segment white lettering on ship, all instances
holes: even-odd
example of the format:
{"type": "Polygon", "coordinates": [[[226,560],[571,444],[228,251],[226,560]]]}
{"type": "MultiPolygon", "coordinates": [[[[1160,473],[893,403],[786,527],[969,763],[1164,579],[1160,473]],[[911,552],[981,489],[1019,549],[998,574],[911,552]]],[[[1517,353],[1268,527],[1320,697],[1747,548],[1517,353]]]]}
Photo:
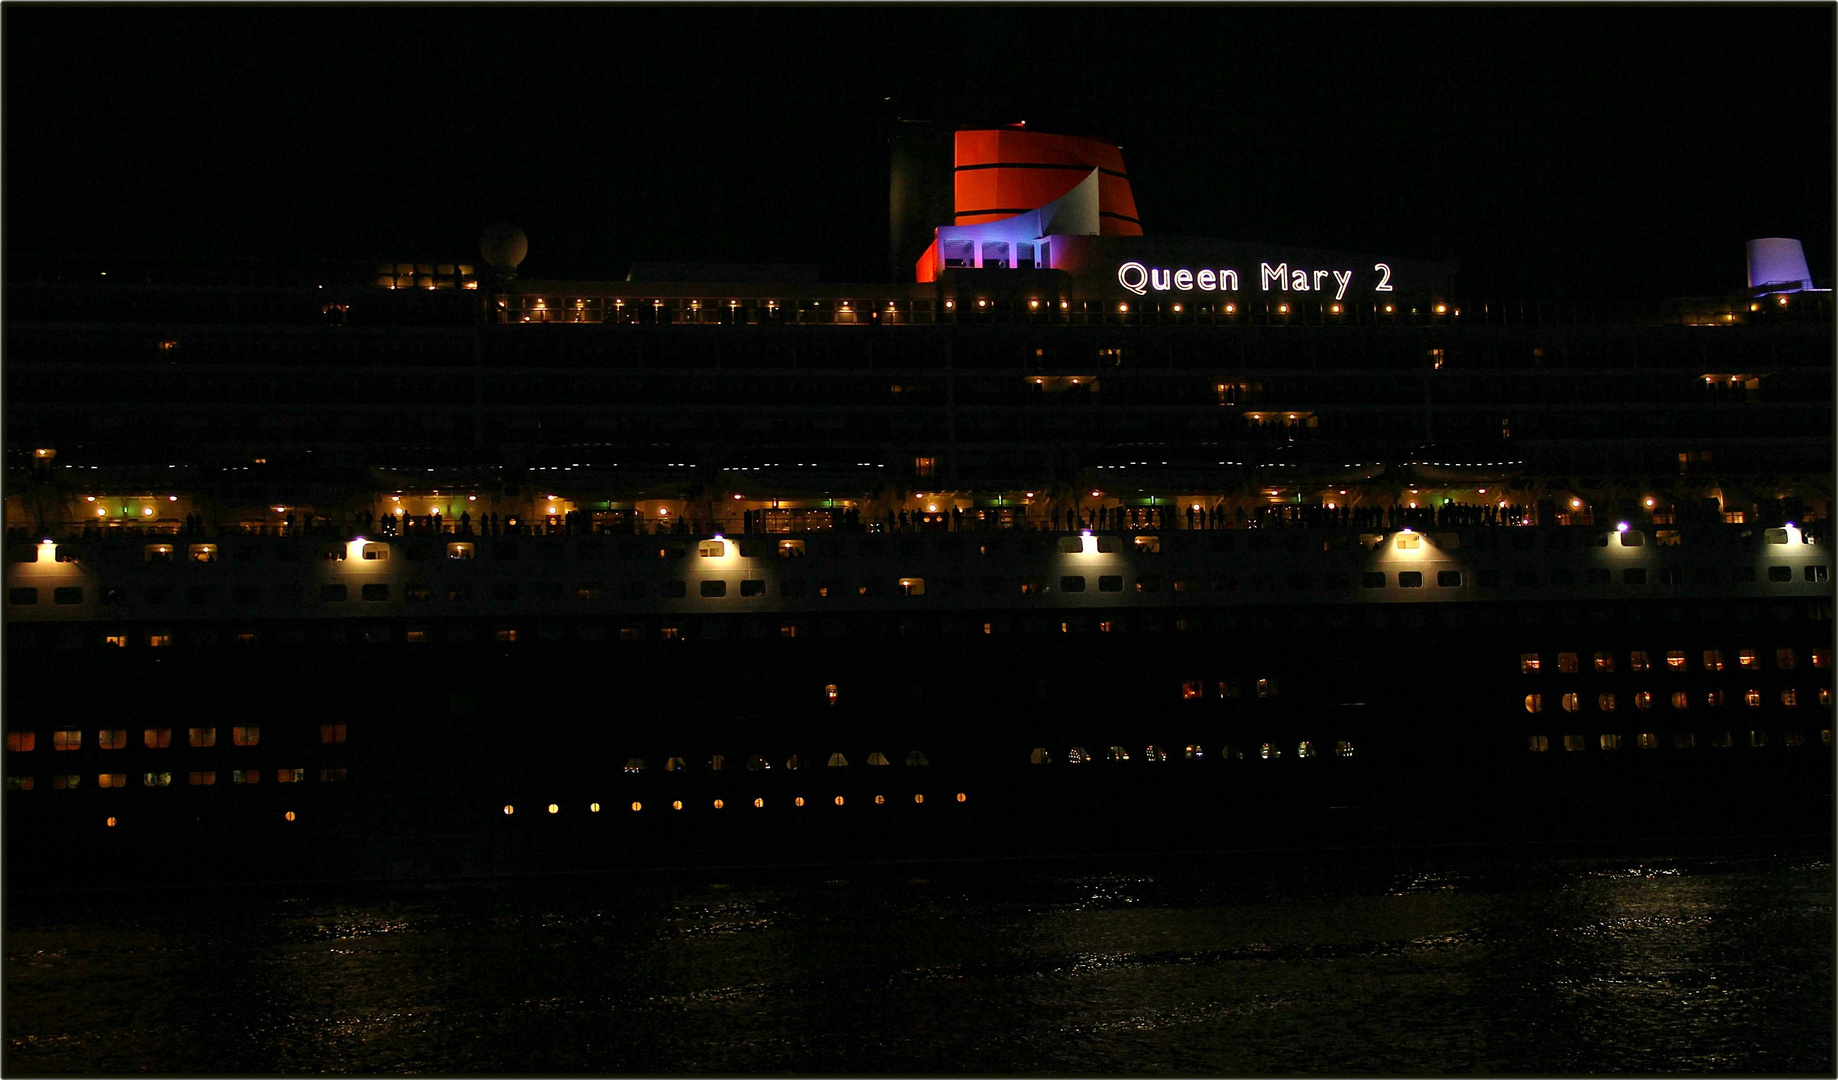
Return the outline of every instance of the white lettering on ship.
{"type": "MultiPolygon", "coordinates": [[[[1166,292],[1239,292],[1239,272],[1230,268],[1151,268],[1140,262],[1130,261],[1119,266],[1116,279],[1122,288],[1138,296],[1146,295],[1149,291],[1166,292]]],[[[1356,277],[1354,270],[1293,268],[1286,261],[1273,264],[1260,262],[1259,287],[1262,291],[1325,292],[1331,277],[1335,301],[1344,300],[1356,277]]],[[[1371,287],[1374,292],[1394,292],[1389,264],[1377,263],[1373,269],[1380,279],[1371,287]]]]}

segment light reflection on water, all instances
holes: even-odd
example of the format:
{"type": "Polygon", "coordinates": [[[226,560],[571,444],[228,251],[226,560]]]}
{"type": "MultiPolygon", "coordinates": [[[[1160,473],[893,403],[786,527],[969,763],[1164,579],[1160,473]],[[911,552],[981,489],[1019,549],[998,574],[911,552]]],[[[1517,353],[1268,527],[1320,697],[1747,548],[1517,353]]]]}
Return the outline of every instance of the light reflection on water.
{"type": "Polygon", "coordinates": [[[1380,1072],[1831,1071],[1832,865],[1821,855],[1784,851],[1641,859],[1456,855],[1241,860],[1228,868],[1134,862],[1093,873],[1042,863],[928,869],[926,879],[888,870],[828,881],[784,875],[714,881],[686,877],[329,891],[315,896],[251,892],[12,900],[6,913],[7,1066],[19,1072],[946,1072],[1380,1072]]]}

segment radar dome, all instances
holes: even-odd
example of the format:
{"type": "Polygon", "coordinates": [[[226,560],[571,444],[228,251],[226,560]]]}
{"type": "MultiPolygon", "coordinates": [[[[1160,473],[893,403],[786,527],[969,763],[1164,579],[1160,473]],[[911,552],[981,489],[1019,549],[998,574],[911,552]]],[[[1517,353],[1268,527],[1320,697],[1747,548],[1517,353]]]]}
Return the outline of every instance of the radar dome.
{"type": "Polygon", "coordinates": [[[480,250],[486,261],[494,267],[514,268],[526,257],[528,246],[527,237],[521,229],[507,223],[498,223],[487,228],[481,235],[480,250]]]}

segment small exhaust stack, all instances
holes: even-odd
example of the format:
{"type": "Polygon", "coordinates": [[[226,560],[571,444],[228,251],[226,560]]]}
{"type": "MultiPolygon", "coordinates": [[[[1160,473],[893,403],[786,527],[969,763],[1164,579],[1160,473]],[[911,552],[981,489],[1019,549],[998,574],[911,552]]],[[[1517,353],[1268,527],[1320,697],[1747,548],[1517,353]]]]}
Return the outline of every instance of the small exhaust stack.
{"type": "Polygon", "coordinates": [[[1778,238],[1751,239],[1747,244],[1748,282],[1751,291],[1811,290],[1813,285],[1801,242],[1796,239],[1778,238]]]}

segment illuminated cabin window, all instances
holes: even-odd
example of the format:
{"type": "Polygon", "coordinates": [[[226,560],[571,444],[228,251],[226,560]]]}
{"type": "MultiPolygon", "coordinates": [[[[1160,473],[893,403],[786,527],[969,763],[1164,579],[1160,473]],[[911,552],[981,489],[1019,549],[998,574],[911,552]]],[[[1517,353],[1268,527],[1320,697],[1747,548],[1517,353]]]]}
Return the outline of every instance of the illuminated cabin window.
{"type": "Polygon", "coordinates": [[[81,776],[74,774],[54,774],[51,778],[53,790],[74,790],[80,788],[81,776]]]}
{"type": "Polygon", "coordinates": [[[1520,661],[1521,673],[1527,675],[1540,673],[1541,668],[1541,661],[1539,653],[1522,653],[1520,661]]]}
{"type": "Polygon", "coordinates": [[[1805,738],[1803,733],[1795,731],[1785,732],[1783,740],[1785,746],[1792,747],[1798,747],[1804,745],[1805,738]]]}
{"type": "Polygon", "coordinates": [[[925,581],[921,578],[900,578],[898,582],[901,595],[909,597],[923,596],[926,591],[925,581]]]}
{"type": "Polygon", "coordinates": [[[838,698],[838,684],[826,684],[825,689],[826,698],[829,704],[834,705],[838,698]]]}
{"type": "Polygon", "coordinates": [[[1565,735],[1562,740],[1565,751],[1572,752],[1585,750],[1587,746],[1587,739],[1581,735],[1565,735]]]}
{"type": "Polygon", "coordinates": [[[1084,748],[1079,746],[1074,746],[1069,749],[1067,756],[1068,763],[1073,764],[1084,763],[1091,759],[1084,748]]]}
{"type": "Polygon", "coordinates": [[[698,542],[697,555],[701,558],[710,558],[725,557],[727,550],[726,542],[722,540],[707,540],[698,542]]]}
{"type": "Polygon", "coordinates": [[[1279,690],[1278,683],[1275,678],[1263,678],[1256,680],[1256,697],[1265,698],[1276,696],[1279,690]]]}
{"type": "MultiPolygon", "coordinates": [[[[681,638],[681,628],[677,627],[660,627],[658,630],[658,635],[661,639],[668,640],[677,640],[681,638]]],[[[676,585],[681,588],[681,582],[677,582],[676,585]]]]}
{"type": "Polygon", "coordinates": [[[53,731],[53,749],[61,751],[80,749],[82,744],[82,731],[71,729],[53,731]]]}
{"type": "Polygon", "coordinates": [[[29,791],[35,788],[35,778],[31,776],[7,776],[6,781],[6,789],[12,791],[29,791]]]}
{"type": "Polygon", "coordinates": [[[421,629],[410,629],[405,631],[405,643],[426,643],[430,640],[428,631],[421,629]]]}
{"type": "Polygon", "coordinates": [[[1818,690],[1818,701],[1821,706],[1829,708],[1832,707],[1832,689],[1823,687],[1818,690]]]}
{"type": "Polygon", "coordinates": [[[1794,670],[1797,665],[1796,651],[1792,648],[1785,647],[1776,649],[1776,667],[1781,670],[1794,670]]]}
{"type": "Polygon", "coordinates": [[[1725,691],[1718,689],[1707,691],[1706,698],[1706,705],[1709,707],[1720,707],[1725,704],[1725,691]]]}
{"type": "Polygon", "coordinates": [[[1130,757],[1125,748],[1121,746],[1112,746],[1107,749],[1106,759],[1110,761],[1129,761],[1130,757]]]}
{"type": "Polygon", "coordinates": [[[1785,545],[1788,541],[1788,534],[1786,529],[1782,528],[1773,528],[1765,531],[1764,535],[1767,543],[1785,545]]]}
{"type": "Polygon", "coordinates": [[[1783,707],[1790,708],[1798,707],[1798,699],[1797,690],[1793,688],[1786,688],[1781,691],[1781,703],[1783,707]]]}
{"type": "Polygon", "coordinates": [[[1721,650],[1717,649],[1708,649],[1703,651],[1702,657],[1705,670],[1715,672],[1719,672],[1725,670],[1725,664],[1721,650]]]}
{"type": "Polygon", "coordinates": [[[1602,750],[1618,750],[1621,746],[1621,736],[1618,734],[1603,734],[1599,736],[1599,745],[1602,750]]]}
{"type": "Polygon", "coordinates": [[[1593,658],[1594,668],[1597,673],[1610,674],[1615,671],[1615,661],[1612,653],[1597,652],[1593,658]]]}
{"type": "Polygon", "coordinates": [[[166,748],[170,746],[173,731],[169,728],[151,728],[143,730],[143,746],[152,749],[166,748]]]}
{"type": "Polygon", "coordinates": [[[867,766],[885,766],[891,764],[885,755],[877,751],[869,754],[866,760],[867,766]]]}
{"type": "Polygon", "coordinates": [[[1121,592],[1123,587],[1123,578],[1119,575],[1101,575],[1099,579],[1099,592],[1121,592]]]}
{"type": "Polygon", "coordinates": [[[1029,756],[1030,763],[1036,765],[1042,765],[1051,763],[1052,759],[1050,752],[1046,748],[1040,747],[1036,747],[1031,752],[1029,756]]]}
{"type": "Polygon", "coordinates": [[[916,767],[929,765],[929,759],[922,751],[916,750],[912,750],[907,753],[905,760],[905,765],[916,767]]]}
{"type": "Polygon", "coordinates": [[[623,768],[624,773],[635,774],[643,773],[646,769],[646,764],[644,758],[634,757],[628,759],[623,768]]]}
{"type": "Polygon", "coordinates": [[[834,752],[829,756],[826,764],[831,767],[847,767],[849,763],[844,754],[840,752],[834,752]]]}
{"type": "Polygon", "coordinates": [[[277,783],[297,783],[304,782],[306,769],[302,768],[293,768],[291,769],[280,769],[276,770],[275,778],[277,783]]]}
{"type": "Polygon", "coordinates": [[[1689,706],[1689,695],[1686,691],[1680,690],[1672,692],[1671,699],[1671,704],[1674,709],[1679,710],[1686,710],[1689,706]]]}
{"type": "Polygon", "coordinates": [[[340,767],[329,767],[320,769],[319,778],[321,782],[336,783],[345,781],[348,777],[348,769],[340,767]]]}
{"type": "Polygon", "coordinates": [[[744,766],[747,771],[762,771],[770,769],[770,765],[764,757],[759,755],[751,755],[744,766]]]}
{"type": "Polygon", "coordinates": [[[1656,749],[1659,745],[1659,739],[1657,733],[1641,733],[1635,736],[1636,747],[1640,749],[1656,749]]]}
{"type": "Polygon", "coordinates": [[[172,774],[168,772],[145,772],[142,781],[145,787],[167,787],[171,785],[172,774]]]}
{"type": "Polygon", "coordinates": [[[1143,535],[1133,538],[1133,550],[1139,554],[1153,554],[1161,551],[1159,536],[1143,535]]]}
{"type": "Polygon", "coordinates": [[[1598,707],[1600,711],[1607,712],[1614,712],[1616,708],[1616,696],[1612,693],[1603,693],[1598,695],[1598,707]]]}
{"type": "Polygon", "coordinates": [[[1828,650],[1814,649],[1811,653],[1811,663],[1814,669],[1823,670],[1829,668],[1831,664],[1831,655],[1828,650]]]}
{"type": "Polygon", "coordinates": [[[99,788],[124,788],[128,786],[126,773],[99,773],[97,779],[99,788]]]}
{"type": "Polygon", "coordinates": [[[1040,595],[1047,591],[1045,579],[1036,577],[1025,577],[1021,579],[1018,586],[1022,595],[1040,595]]]}
{"type": "Polygon", "coordinates": [[[797,558],[806,555],[806,542],[802,540],[780,540],[777,544],[777,555],[782,558],[797,558]]]}
{"type": "Polygon", "coordinates": [[[1671,650],[1666,653],[1666,666],[1669,671],[1678,672],[1684,672],[1687,668],[1687,660],[1684,652],[1680,650],[1671,650]]]}
{"type": "Polygon", "coordinates": [[[1151,744],[1144,749],[1144,760],[1150,762],[1165,762],[1167,759],[1167,754],[1161,747],[1151,744]]]}
{"type": "Polygon", "coordinates": [[[100,749],[107,750],[124,749],[127,744],[126,729],[103,729],[99,731],[98,745],[100,749]]]}
{"type": "Polygon", "coordinates": [[[250,769],[233,769],[231,775],[232,783],[237,785],[256,784],[260,782],[261,778],[260,770],[250,769]]]}
{"type": "Polygon", "coordinates": [[[719,754],[715,754],[708,760],[707,767],[712,771],[724,771],[726,768],[726,759],[724,755],[719,754]]]}
{"type": "Polygon", "coordinates": [[[1572,692],[1561,695],[1561,705],[1564,711],[1572,713],[1577,712],[1580,707],[1580,700],[1578,694],[1572,692]]]}
{"type": "Polygon", "coordinates": [[[667,772],[677,772],[686,770],[687,767],[684,759],[680,757],[669,757],[666,762],[665,768],[667,772]]]}
{"type": "Polygon", "coordinates": [[[502,628],[495,631],[495,640],[500,642],[513,643],[518,640],[518,630],[511,628],[502,628]]]}
{"type": "Polygon", "coordinates": [[[1767,732],[1758,730],[1751,730],[1748,734],[1750,747],[1755,748],[1764,748],[1769,744],[1769,740],[1767,732]]]}
{"type": "Polygon", "coordinates": [[[216,781],[216,775],[214,771],[204,770],[206,771],[191,771],[188,775],[188,783],[192,786],[213,786],[216,781]]]}
{"type": "Polygon", "coordinates": [[[360,552],[362,560],[373,561],[387,561],[390,556],[390,548],[388,544],[378,543],[365,543],[360,552]]]}
{"type": "Polygon", "coordinates": [[[1637,709],[1650,709],[1652,706],[1653,698],[1651,693],[1646,691],[1639,691],[1634,696],[1634,704],[1637,709]]]}
{"type": "Polygon", "coordinates": [[[453,542],[446,545],[446,558],[456,560],[471,560],[476,558],[476,545],[469,542],[453,542]]]}
{"type": "Polygon", "coordinates": [[[232,730],[233,744],[239,746],[252,746],[259,745],[260,739],[260,728],[251,726],[234,726],[232,730]]]}
{"type": "Polygon", "coordinates": [[[1183,681],[1181,688],[1181,699],[1186,700],[1198,699],[1203,696],[1204,688],[1204,683],[1199,681],[1183,681]]]}
{"type": "Polygon", "coordinates": [[[1695,747],[1696,743],[1694,733],[1686,732],[1675,732],[1672,740],[1674,749],[1690,749],[1695,747]]]}
{"type": "Polygon", "coordinates": [[[1527,694],[1524,699],[1524,705],[1527,712],[1536,714],[1542,711],[1543,707],[1542,695],[1538,694],[1527,694]]]}
{"type": "Polygon", "coordinates": [[[219,553],[218,546],[213,544],[193,544],[188,548],[188,560],[193,562],[206,563],[218,561],[219,553]]]}
{"type": "Polygon", "coordinates": [[[1276,744],[1267,742],[1261,744],[1260,751],[1260,757],[1264,760],[1273,760],[1280,759],[1282,755],[1282,750],[1276,744]]]}
{"type": "Polygon", "coordinates": [[[120,647],[125,648],[128,643],[128,637],[124,634],[111,634],[105,636],[104,641],[106,647],[120,647]]]}
{"type": "Polygon", "coordinates": [[[1634,672],[1644,672],[1650,670],[1650,662],[1647,652],[1640,650],[1630,652],[1629,668],[1634,672]]]}
{"type": "Polygon", "coordinates": [[[1547,736],[1543,735],[1530,735],[1528,738],[1528,749],[1533,752],[1545,752],[1549,750],[1549,740],[1547,736]]]}
{"type": "Polygon", "coordinates": [[[1558,672],[1565,674],[1576,674],[1579,667],[1577,654],[1573,652],[1559,652],[1557,659],[1558,672]]]}
{"type": "Polygon", "coordinates": [[[804,763],[800,755],[794,754],[788,757],[785,766],[788,770],[796,770],[802,768],[804,763]]]}
{"type": "Polygon", "coordinates": [[[321,547],[321,556],[324,561],[345,561],[347,557],[347,547],[343,544],[334,544],[321,547]]]}
{"type": "Polygon", "coordinates": [[[1304,740],[1298,743],[1297,754],[1299,758],[1314,758],[1316,755],[1312,742],[1304,740]]]}
{"type": "Polygon", "coordinates": [[[143,550],[144,561],[148,563],[170,563],[174,561],[174,548],[170,545],[157,544],[145,546],[143,550]]]}
{"type": "Polygon", "coordinates": [[[28,752],[35,749],[36,739],[35,732],[13,731],[7,733],[7,750],[14,752],[28,752]]]}
{"type": "Polygon", "coordinates": [[[328,723],[320,725],[320,740],[322,744],[341,744],[345,742],[347,737],[347,725],[342,723],[328,723]]]}
{"type": "Polygon", "coordinates": [[[1398,575],[1398,583],[1400,588],[1420,588],[1423,584],[1423,574],[1418,571],[1401,571],[1398,575]]]}
{"type": "Polygon", "coordinates": [[[1761,706],[1762,702],[1762,696],[1759,690],[1755,689],[1749,689],[1744,692],[1743,698],[1744,703],[1747,707],[1756,708],[1761,706]]]}

